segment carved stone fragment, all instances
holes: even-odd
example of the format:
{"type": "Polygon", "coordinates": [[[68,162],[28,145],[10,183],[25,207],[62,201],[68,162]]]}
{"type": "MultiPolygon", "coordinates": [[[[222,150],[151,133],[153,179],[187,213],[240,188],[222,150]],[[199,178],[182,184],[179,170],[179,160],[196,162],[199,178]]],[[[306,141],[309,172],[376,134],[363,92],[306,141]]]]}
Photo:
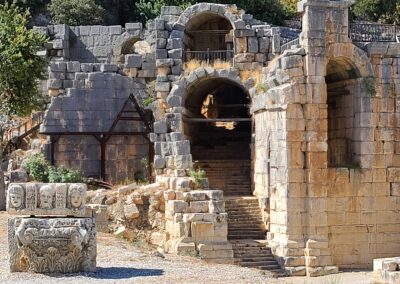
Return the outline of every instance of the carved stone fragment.
{"type": "Polygon", "coordinates": [[[94,219],[90,218],[28,218],[14,217],[8,219],[8,235],[10,262],[10,272],[60,273],[89,272],[96,270],[96,231],[94,219]]]}
{"type": "Polygon", "coordinates": [[[56,216],[70,216],[83,217],[85,213],[85,206],[87,185],[83,184],[50,184],[28,183],[13,183],[15,184],[10,184],[7,197],[7,210],[9,214],[13,215],[56,216]]]}

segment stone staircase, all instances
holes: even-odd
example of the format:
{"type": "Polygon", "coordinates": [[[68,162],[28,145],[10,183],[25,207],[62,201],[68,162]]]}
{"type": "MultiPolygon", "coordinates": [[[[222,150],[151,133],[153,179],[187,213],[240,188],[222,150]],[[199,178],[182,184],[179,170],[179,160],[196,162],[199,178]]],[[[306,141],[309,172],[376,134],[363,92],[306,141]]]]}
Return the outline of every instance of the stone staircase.
{"type": "Polygon", "coordinates": [[[280,267],[274,258],[269,247],[267,247],[267,241],[265,240],[266,230],[262,220],[261,212],[258,203],[258,199],[255,197],[245,197],[238,196],[225,198],[226,213],[228,211],[228,238],[233,246],[235,264],[242,266],[277,272],[280,271],[280,267]]]}
{"type": "Polygon", "coordinates": [[[281,267],[277,262],[272,254],[271,249],[267,245],[266,240],[233,240],[235,241],[230,241],[232,245],[234,253],[234,263],[241,266],[246,267],[253,268],[275,272],[281,272],[281,267]]]}
{"type": "Polygon", "coordinates": [[[255,197],[239,197],[235,197],[225,198],[225,207],[228,214],[228,239],[233,240],[239,239],[243,239],[264,240],[266,235],[266,230],[262,220],[262,215],[258,203],[258,199],[255,197]]]}
{"type": "Polygon", "coordinates": [[[251,183],[250,176],[251,168],[250,160],[240,159],[232,159],[226,160],[220,159],[222,160],[199,160],[198,165],[206,172],[206,176],[209,180],[210,186],[213,189],[220,189],[224,191],[224,196],[248,196],[252,194],[251,189],[251,183]]]}

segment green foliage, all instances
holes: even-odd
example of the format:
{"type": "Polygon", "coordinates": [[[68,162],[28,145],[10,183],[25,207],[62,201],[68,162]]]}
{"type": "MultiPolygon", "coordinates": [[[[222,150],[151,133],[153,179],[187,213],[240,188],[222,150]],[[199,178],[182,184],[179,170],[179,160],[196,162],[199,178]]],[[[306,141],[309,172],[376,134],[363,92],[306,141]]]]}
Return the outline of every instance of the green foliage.
{"type": "Polygon", "coordinates": [[[69,169],[62,167],[49,167],[49,176],[48,178],[50,183],[80,183],[84,182],[84,178],[81,172],[77,171],[78,170],[69,169]]]}
{"type": "Polygon", "coordinates": [[[25,162],[24,166],[27,170],[30,176],[36,181],[40,182],[61,183],[79,183],[84,182],[84,178],[81,172],[75,170],[69,169],[62,167],[55,167],[51,166],[42,153],[41,153],[30,156],[25,162]]]}
{"type": "Polygon", "coordinates": [[[193,169],[189,170],[189,176],[193,178],[195,183],[195,187],[198,188],[200,188],[202,184],[202,179],[204,179],[206,175],[206,172],[197,165],[197,160],[194,164],[193,169]]]}
{"type": "Polygon", "coordinates": [[[366,89],[366,92],[368,96],[373,97],[376,95],[376,89],[375,78],[373,77],[365,77],[363,80],[364,85],[366,89]]]}
{"type": "MultiPolygon", "coordinates": [[[[231,4],[236,4],[240,8],[246,11],[246,13],[252,14],[256,19],[268,22],[274,24],[282,24],[287,15],[284,7],[279,0],[254,0],[250,1],[246,0],[209,0],[210,3],[231,4]]],[[[140,0],[136,5],[144,21],[156,18],[159,14],[162,6],[179,6],[183,8],[198,3],[205,1],[187,0],[157,0],[153,1],[145,0],[140,0]]]]}
{"type": "Polygon", "coordinates": [[[377,22],[392,24],[400,24],[400,4],[398,0],[357,0],[353,6],[352,6],[351,10],[356,19],[361,20],[377,22]]]}
{"type": "Polygon", "coordinates": [[[267,91],[267,87],[264,85],[266,84],[260,83],[256,85],[256,90],[258,94],[265,93],[267,91]]]}
{"type": "Polygon", "coordinates": [[[29,174],[35,181],[42,182],[48,182],[49,180],[49,170],[50,166],[48,162],[42,153],[37,154],[33,155],[26,160],[24,166],[27,170],[29,174]]]}
{"type": "Polygon", "coordinates": [[[5,3],[4,5],[0,5],[0,112],[10,115],[14,114],[23,116],[31,113],[32,110],[39,108],[41,96],[38,87],[37,81],[44,78],[45,67],[47,63],[44,59],[35,54],[41,50],[46,41],[46,37],[43,35],[27,28],[29,17],[29,11],[21,8],[14,4],[5,3]]]}
{"type": "Polygon", "coordinates": [[[148,96],[150,97],[146,97],[143,101],[144,106],[147,107],[151,104],[156,100],[156,98],[152,96],[148,96]]]}
{"type": "Polygon", "coordinates": [[[148,184],[150,183],[152,178],[150,174],[150,168],[151,166],[149,162],[148,158],[142,158],[140,161],[141,167],[141,171],[136,173],[135,176],[135,180],[136,180],[138,184],[148,184]]]}
{"type": "Polygon", "coordinates": [[[78,25],[91,25],[98,24],[102,23],[105,10],[102,6],[96,4],[95,0],[53,0],[49,6],[49,10],[52,16],[52,22],[56,24],[65,24],[73,26],[78,25]]]}

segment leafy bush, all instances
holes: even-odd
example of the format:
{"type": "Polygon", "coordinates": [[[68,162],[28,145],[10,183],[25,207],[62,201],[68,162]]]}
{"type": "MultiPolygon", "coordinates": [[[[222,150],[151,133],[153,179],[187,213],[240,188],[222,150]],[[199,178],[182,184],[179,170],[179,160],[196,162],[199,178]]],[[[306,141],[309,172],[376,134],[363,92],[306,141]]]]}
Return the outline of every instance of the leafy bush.
{"type": "Polygon", "coordinates": [[[194,180],[195,186],[196,188],[200,188],[202,184],[202,179],[204,179],[206,175],[206,172],[197,165],[197,160],[194,164],[193,169],[189,170],[189,176],[193,178],[194,180]]]}
{"type": "Polygon", "coordinates": [[[48,8],[52,16],[52,22],[56,24],[65,24],[73,26],[80,25],[92,25],[102,23],[104,14],[105,11],[103,7],[99,5],[93,0],[53,0],[48,8]]]}
{"type": "Polygon", "coordinates": [[[40,79],[44,79],[46,61],[35,54],[41,50],[47,40],[45,36],[33,30],[28,28],[29,17],[30,15],[28,10],[18,7],[15,3],[11,4],[6,3],[0,6],[0,111],[8,115],[14,114],[23,116],[31,113],[31,111],[40,107],[41,96],[37,82],[40,79]]]}
{"type": "Polygon", "coordinates": [[[84,182],[84,178],[81,172],[71,169],[67,169],[63,167],[58,167],[60,168],[54,167],[50,167],[49,170],[49,182],[52,183],[79,183],[84,182]]]}
{"type": "Polygon", "coordinates": [[[40,182],[61,183],[79,183],[84,182],[83,174],[79,171],[62,167],[57,167],[51,166],[42,153],[41,153],[30,156],[25,162],[24,166],[27,170],[30,176],[36,181],[40,182]]]}
{"type": "Polygon", "coordinates": [[[33,155],[26,160],[24,166],[27,170],[30,176],[35,180],[39,182],[49,182],[49,170],[50,166],[48,162],[42,153],[37,154],[33,155]]]}

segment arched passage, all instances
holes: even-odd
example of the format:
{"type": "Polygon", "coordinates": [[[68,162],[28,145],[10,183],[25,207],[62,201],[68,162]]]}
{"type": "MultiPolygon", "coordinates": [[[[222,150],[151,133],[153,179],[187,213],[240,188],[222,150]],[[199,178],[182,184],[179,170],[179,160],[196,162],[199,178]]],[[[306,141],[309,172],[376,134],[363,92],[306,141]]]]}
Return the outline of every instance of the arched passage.
{"type": "Polygon", "coordinates": [[[249,101],[249,95],[245,89],[233,81],[223,78],[205,78],[191,85],[188,92],[185,102],[184,132],[190,141],[193,160],[198,161],[198,165],[205,170],[210,183],[211,188],[224,190],[224,195],[251,195],[251,153],[250,148],[252,127],[248,109],[249,101]]]}
{"type": "Polygon", "coordinates": [[[208,12],[204,12],[195,16],[187,23],[183,42],[185,54],[185,60],[188,61],[194,59],[204,61],[213,61],[218,59],[226,61],[233,58],[233,27],[229,20],[219,14],[208,12]]]}
{"type": "Polygon", "coordinates": [[[327,66],[326,81],[327,87],[328,109],[328,165],[331,167],[345,167],[354,166],[356,162],[356,153],[357,151],[355,142],[355,116],[354,112],[355,104],[355,95],[357,92],[358,83],[357,79],[360,75],[359,71],[349,59],[342,57],[331,59],[327,66]]]}

